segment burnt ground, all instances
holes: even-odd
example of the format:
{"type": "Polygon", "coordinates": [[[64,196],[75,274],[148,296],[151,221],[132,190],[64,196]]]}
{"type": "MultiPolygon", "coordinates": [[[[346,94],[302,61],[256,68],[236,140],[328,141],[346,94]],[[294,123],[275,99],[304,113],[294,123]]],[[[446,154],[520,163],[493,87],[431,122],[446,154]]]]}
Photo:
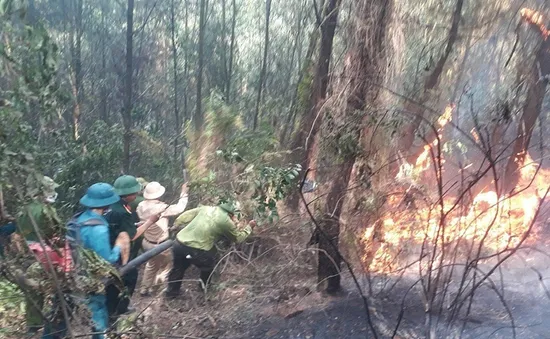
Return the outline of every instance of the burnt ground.
{"type": "MultiPolygon", "coordinates": [[[[160,328],[165,327],[160,332],[177,336],[190,335],[189,338],[203,338],[258,339],[262,338],[289,339],[372,338],[367,321],[363,302],[350,280],[344,279],[346,292],[337,297],[328,297],[312,291],[307,295],[296,295],[283,301],[272,299],[262,300],[238,288],[230,287],[215,292],[216,296],[211,301],[204,301],[190,287],[181,299],[169,303],[157,305],[148,312],[160,328]],[[231,309],[228,295],[234,296],[235,308],[231,309]]],[[[550,300],[536,273],[530,269],[506,267],[501,278],[504,282],[504,300],[514,320],[515,337],[529,339],[550,338],[550,324],[546,321],[550,316],[550,300]]],[[[468,317],[449,325],[445,318],[445,311],[442,317],[433,317],[439,324],[436,338],[513,338],[514,334],[509,315],[498,297],[490,287],[479,288],[468,317]],[[461,336],[462,326],[465,326],[461,336]]],[[[375,325],[380,338],[391,338],[401,310],[403,298],[412,284],[411,280],[403,279],[391,291],[376,294],[375,298],[369,298],[372,321],[375,325]]],[[[426,338],[424,313],[419,289],[413,289],[405,300],[403,316],[396,338],[426,338]]],[[[550,272],[539,266],[537,270],[550,278],[550,272]]]]}
{"type": "MultiPolygon", "coordinates": [[[[301,246],[291,247],[286,239],[276,239],[254,256],[245,248],[228,256],[220,262],[219,274],[211,291],[205,296],[198,287],[198,272],[192,268],[186,274],[181,297],[169,302],[162,299],[162,285],[154,296],[146,297],[134,296],[132,303],[138,312],[139,320],[131,319],[127,328],[119,328],[119,333],[129,329],[129,333],[145,333],[146,335],[129,334],[122,338],[200,338],[257,339],[264,338],[285,339],[372,338],[367,324],[363,302],[349,276],[343,273],[344,292],[339,297],[328,297],[316,292],[315,265],[316,253],[301,246]]],[[[489,283],[477,290],[469,316],[448,324],[446,310],[432,319],[438,324],[435,338],[514,338],[533,339],[550,338],[550,281],[550,246],[537,243],[538,250],[522,250],[492,275],[489,283]],[[501,301],[493,286],[504,297],[501,301]]],[[[371,282],[370,313],[380,338],[391,338],[402,309],[404,314],[395,338],[426,338],[425,315],[419,285],[411,289],[417,279],[418,270],[412,269],[401,277],[389,276],[377,276],[371,282]]],[[[455,277],[450,287],[451,297],[460,277],[455,277]]],[[[491,262],[480,263],[478,268],[487,272],[491,262]]],[[[359,277],[364,291],[369,285],[365,277],[359,277]]],[[[251,249],[258,249],[258,241],[251,249]]]]}
{"type": "MultiPolygon", "coordinates": [[[[507,262],[491,276],[491,280],[477,291],[468,317],[450,324],[445,318],[446,312],[440,317],[436,316],[434,321],[438,322],[436,338],[522,338],[529,339],[550,338],[550,291],[546,281],[550,279],[550,259],[546,253],[550,253],[548,245],[543,245],[534,250],[524,250],[518,253],[517,257],[507,262]]],[[[347,295],[334,299],[327,305],[319,308],[313,307],[288,317],[274,317],[267,320],[247,333],[234,338],[318,339],[339,338],[373,338],[368,328],[364,305],[362,300],[348,279],[346,283],[347,295]]],[[[424,313],[419,289],[412,289],[404,303],[403,298],[412,284],[412,280],[403,279],[388,293],[383,293],[370,300],[371,305],[371,317],[381,338],[392,338],[402,305],[404,305],[403,317],[396,338],[425,338],[424,313]]],[[[489,262],[480,265],[481,270],[491,267],[489,262]]]]}

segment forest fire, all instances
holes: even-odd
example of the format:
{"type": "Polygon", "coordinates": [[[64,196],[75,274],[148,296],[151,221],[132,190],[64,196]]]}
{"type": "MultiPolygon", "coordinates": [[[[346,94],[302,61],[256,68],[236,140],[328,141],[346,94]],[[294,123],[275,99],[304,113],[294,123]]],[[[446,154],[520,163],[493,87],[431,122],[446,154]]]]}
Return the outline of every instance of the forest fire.
{"type": "Polygon", "coordinates": [[[430,150],[437,145],[442,136],[442,132],[445,126],[449,122],[452,120],[452,112],[455,106],[454,104],[449,104],[445,109],[443,114],[439,117],[438,122],[439,126],[437,130],[438,135],[428,144],[424,146],[424,150],[416,160],[416,169],[420,169],[425,170],[429,167],[430,154],[430,150]]]}
{"type": "MultiPolygon", "coordinates": [[[[543,170],[527,153],[524,164],[520,169],[520,180],[514,193],[500,197],[495,190],[485,190],[472,197],[467,194],[443,194],[442,199],[432,183],[418,183],[414,189],[419,192],[414,198],[410,198],[412,185],[405,194],[391,196],[386,203],[388,207],[378,224],[380,228],[377,232],[378,238],[373,240],[372,230],[368,229],[363,238],[370,251],[363,259],[370,271],[389,272],[403,266],[403,260],[411,257],[418,259],[420,249],[425,254],[443,249],[452,256],[486,256],[516,247],[531,229],[541,201],[548,190],[550,179],[550,170],[543,170]],[[374,241],[379,243],[373,246],[374,241]]],[[[433,170],[432,151],[441,138],[442,129],[450,119],[453,106],[449,105],[440,119],[438,132],[439,137],[426,146],[413,169],[413,175],[420,178],[429,177],[433,170]]]]}

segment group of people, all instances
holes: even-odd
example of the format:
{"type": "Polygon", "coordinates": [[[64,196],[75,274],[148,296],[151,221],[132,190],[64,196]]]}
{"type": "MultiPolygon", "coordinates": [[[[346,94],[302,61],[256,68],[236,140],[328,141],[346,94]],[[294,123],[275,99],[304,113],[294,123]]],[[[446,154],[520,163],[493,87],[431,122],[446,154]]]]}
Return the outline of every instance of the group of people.
{"type": "MultiPolygon", "coordinates": [[[[97,183],[90,186],[79,202],[83,209],[70,220],[71,227],[64,227],[52,206],[58,194],[54,191],[58,186],[51,178],[44,177],[42,194],[22,209],[15,221],[0,228],[0,236],[6,237],[11,234],[16,243],[24,243],[32,253],[44,247],[44,239],[48,246],[68,246],[64,238],[78,239],[78,244],[88,251],[92,251],[104,260],[116,267],[121,267],[138,256],[140,251],[149,251],[171,239],[171,234],[176,234],[172,247],[146,262],[139,291],[142,296],[149,296],[155,288],[167,281],[167,287],[164,292],[165,298],[173,298],[179,295],[184,274],[187,268],[193,265],[199,268],[202,287],[208,284],[216,263],[216,242],[223,238],[239,243],[249,236],[256,224],[254,219],[241,228],[237,217],[238,207],[232,203],[224,203],[214,206],[202,206],[185,211],[188,201],[188,189],[186,184],[182,185],[178,201],[174,205],[161,201],[167,189],[158,182],[147,183],[144,179],[124,174],[112,184],[97,183]],[[177,216],[171,228],[169,218],[177,216]]],[[[92,316],[94,338],[103,338],[110,325],[122,314],[131,312],[130,299],[136,289],[138,278],[138,268],[132,268],[122,278],[122,284],[109,284],[100,292],[87,294],[87,304],[92,316]]],[[[44,326],[43,338],[59,338],[66,328],[64,321],[53,329],[41,311],[44,297],[27,294],[27,327],[30,333],[35,333],[44,326]]],[[[4,250],[0,247],[0,256],[4,250]]]]}

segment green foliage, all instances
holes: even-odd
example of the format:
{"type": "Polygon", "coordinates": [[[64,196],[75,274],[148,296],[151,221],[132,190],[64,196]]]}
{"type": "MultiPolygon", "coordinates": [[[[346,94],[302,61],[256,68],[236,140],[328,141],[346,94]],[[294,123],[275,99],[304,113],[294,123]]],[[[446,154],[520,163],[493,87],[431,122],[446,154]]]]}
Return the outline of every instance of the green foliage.
{"type": "Polygon", "coordinates": [[[0,302],[0,337],[2,337],[10,327],[16,325],[23,320],[25,309],[25,300],[22,291],[15,285],[4,279],[0,279],[0,295],[2,300],[0,302]]]}
{"type": "Polygon", "coordinates": [[[203,133],[193,142],[186,161],[191,177],[190,189],[194,203],[211,204],[229,201],[238,201],[244,204],[243,214],[272,222],[278,216],[276,203],[284,198],[293,186],[301,168],[297,165],[279,165],[280,157],[276,151],[278,142],[273,132],[265,128],[257,132],[245,131],[234,108],[213,97],[207,107],[206,122],[203,133]]]}

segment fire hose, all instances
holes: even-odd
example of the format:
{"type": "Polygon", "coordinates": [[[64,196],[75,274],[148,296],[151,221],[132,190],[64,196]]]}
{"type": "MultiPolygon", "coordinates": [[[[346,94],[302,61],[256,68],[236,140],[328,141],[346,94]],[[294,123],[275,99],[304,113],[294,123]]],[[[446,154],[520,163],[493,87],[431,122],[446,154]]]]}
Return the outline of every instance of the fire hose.
{"type": "MultiPolygon", "coordinates": [[[[130,271],[138,267],[149,260],[172,247],[174,240],[170,239],[158,245],[154,248],[141,254],[123,266],[118,270],[118,275],[121,277],[125,275],[130,271]]],[[[30,288],[35,288],[40,285],[38,282],[32,279],[27,278],[22,270],[15,270],[12,274],[18,284],[26,286],[30,288]]],[[[111,284],[115,282],[114,278],[106,279],[102,281],[106,286],[111,284]]]]}

